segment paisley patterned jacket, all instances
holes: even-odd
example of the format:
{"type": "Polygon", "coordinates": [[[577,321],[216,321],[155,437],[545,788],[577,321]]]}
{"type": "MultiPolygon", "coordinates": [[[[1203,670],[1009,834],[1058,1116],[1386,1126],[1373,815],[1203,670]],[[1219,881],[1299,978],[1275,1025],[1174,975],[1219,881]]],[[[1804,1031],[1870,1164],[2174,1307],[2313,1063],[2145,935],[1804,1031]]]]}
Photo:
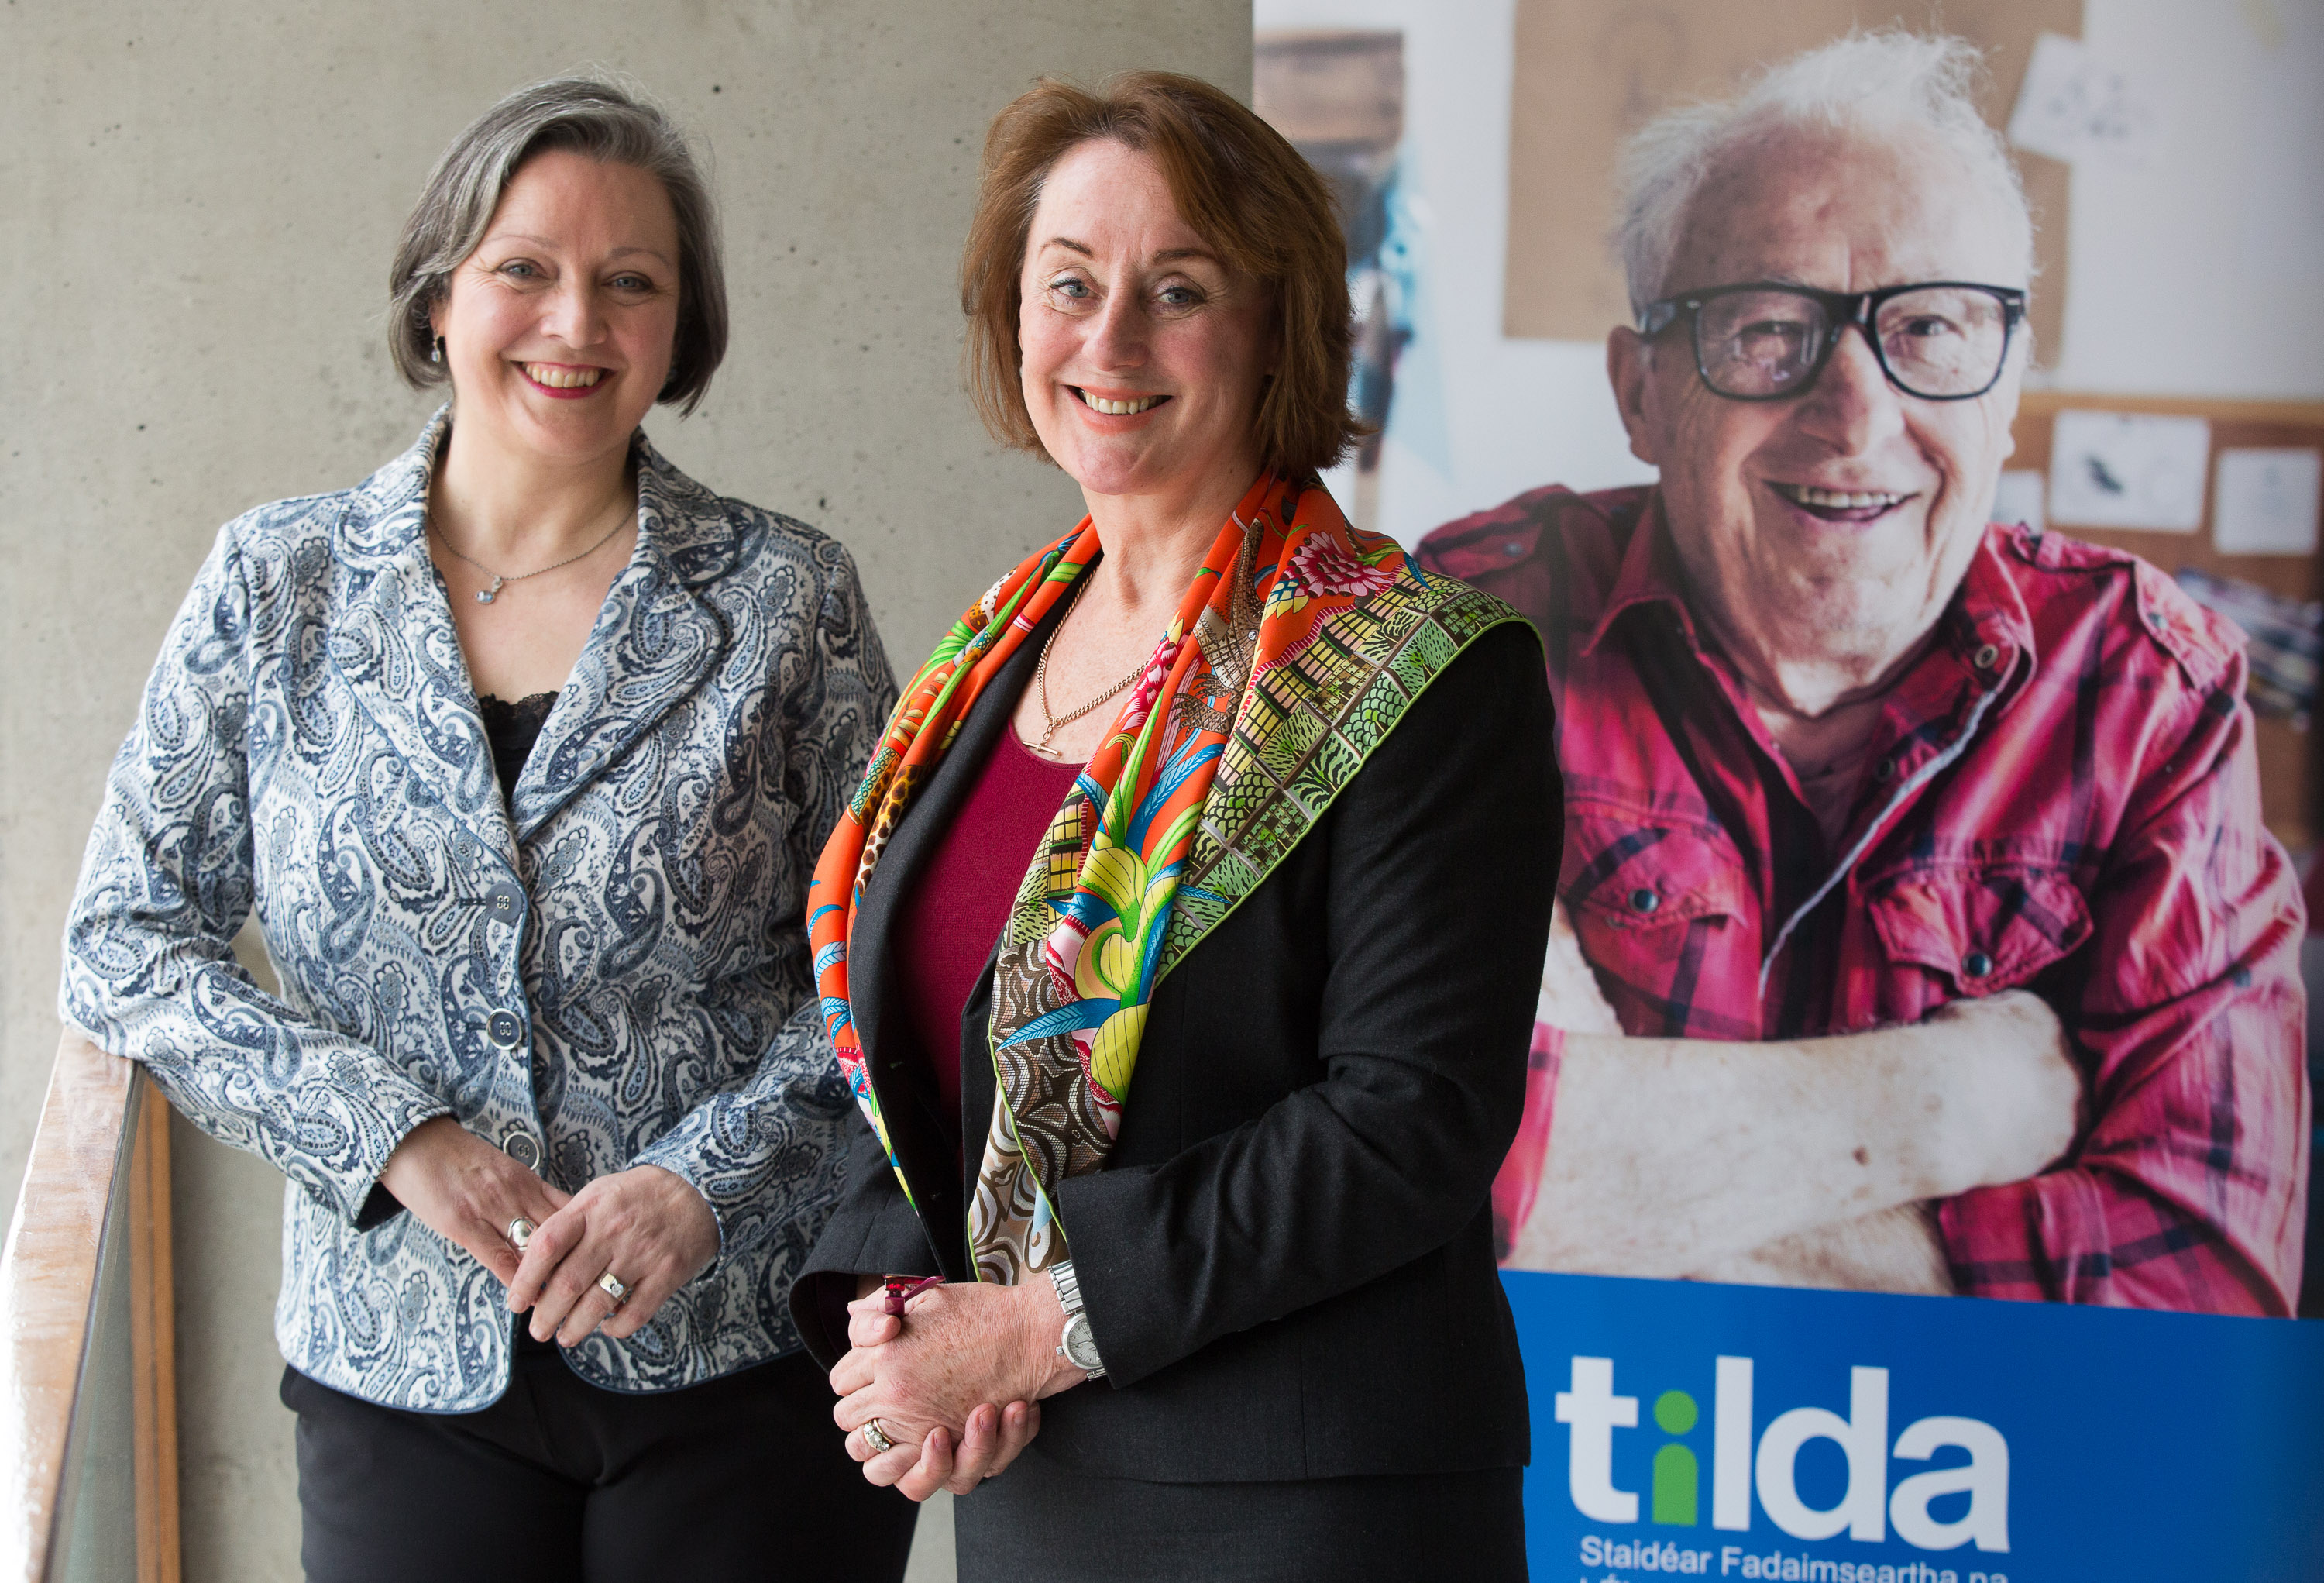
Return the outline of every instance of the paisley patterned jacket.
{"type": "Polygon", "coordinates": [[[290,1365],[337,1390],[405,1410],[473,1412],[506,1389],[513,1330],[497,1279],[374,1189],[394,1146],[419,1122],[447,1113],[566,1190],[641,1162],[665,1166],[700,1190],[716,1212],[723,1244],[715,1263],[626,1342],[594,1337],[567,1356],[579,1375],[604,1387],[642,1392],[688,1386],[797,1347],[785,1299],[835,1196],[853,1103],[833,1064],[813,990],[802,906],[816,856],[893,705],[895,686],[846,551],[805,524],[710,494],[637,439],[640,536],[508,801],[504,803],[422,520],[429,468],[450,418],[440,412],[410,450],[350,491],[264,505],[225,527],[170,631],[133,731],[114,764],[67,930],[61,1012],[110,1050],[140,1061],[195,1125],[270,1161],[288,1176],[277,1338],[290,1365]],[[254,907],[282,988],[270,997],[236,964],[229,944],[254,907]]]}

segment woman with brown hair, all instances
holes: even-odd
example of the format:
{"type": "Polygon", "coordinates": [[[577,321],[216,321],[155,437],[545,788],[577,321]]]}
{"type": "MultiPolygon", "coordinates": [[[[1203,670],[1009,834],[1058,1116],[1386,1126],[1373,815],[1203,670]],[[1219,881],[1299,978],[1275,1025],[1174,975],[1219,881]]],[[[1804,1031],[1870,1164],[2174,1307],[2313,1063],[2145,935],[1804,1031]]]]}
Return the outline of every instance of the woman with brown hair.
{"type": "Polygon", "coordinates": [[[1351,530],[1315,477],[1351,440],[1343,246],[1323,181],[1279,136],[1225,93],[1185,77],[1139,72],[1097,94],[1045,80],[992,126],[962,278],[973,393],[998,437],[1051,459],[1081,484],[1089,515],[1008,573],[971,607],[910,683],[818,867],[807,907],[825,1014],[862,1117],[841,1202],[791,1299],[807,1345],[834,1367],[837,1421],[869,1478],[918,1498],[1002,1477],[955,1509],[964,1578],[1406,1576],[1448,1562],[1478,1578],[1523,1576],[1520,1475],[1529,1440],[1516,1334],[1494,1271],[1488,1187],[1517,1126],[1562,821],[1538,642],[1506,606],[1413,566],[1391,541],[1351,530]]]}

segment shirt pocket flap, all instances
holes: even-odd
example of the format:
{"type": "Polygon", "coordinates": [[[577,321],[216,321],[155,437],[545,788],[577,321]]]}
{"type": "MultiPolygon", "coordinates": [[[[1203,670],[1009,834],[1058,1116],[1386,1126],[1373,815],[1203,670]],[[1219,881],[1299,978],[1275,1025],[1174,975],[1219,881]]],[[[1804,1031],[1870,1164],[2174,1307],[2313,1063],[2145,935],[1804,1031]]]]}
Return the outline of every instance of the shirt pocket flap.
{"type": "Polygon", "coordinates": [[[1950,976],[1961,992],[1984,995],[2023,983],[2077,949],[2092,932],[2086,898],[2063,873],[2019,864],[1913,870],[1870,887],[1868,912],[1886,954],[1894,961],[1916,964],[1950,976]]]}
{"type": "Polygon", "coordinates": [[[1655,929],[1711,916],[1737,916],[1743,912],[1740,863],[1725,838],[1692,829],[1644,825],[1634,816],[1568,810],[1567,870],[1573,877],[1563,888],[1566,903],[1603,925],[1624,930],[1655,929]]]}

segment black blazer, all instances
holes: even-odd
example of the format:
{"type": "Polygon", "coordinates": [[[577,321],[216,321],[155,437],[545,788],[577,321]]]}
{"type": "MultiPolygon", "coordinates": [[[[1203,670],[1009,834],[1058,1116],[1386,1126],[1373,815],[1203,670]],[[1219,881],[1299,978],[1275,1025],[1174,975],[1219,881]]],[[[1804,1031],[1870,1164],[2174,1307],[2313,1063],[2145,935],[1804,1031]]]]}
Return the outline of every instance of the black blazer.
{"type": "MultiPolygon", "coordinates": [[[[1119,1138],[1106,1169],[1064,1181],[1056,1199],[1106,1377],[1046,1400],[1037,1450],[1076,1473],[1170,1482],[1278,1480],[1519,1466],[1529,1459],[1529,1426],[1517,1339],[1494,1264],[1489,1189],[1520,1121],[1531,1028],[1562,845],[1562,796],[1541,646],[1530,626],[1513,622],[1482,634],[1429,687],[1296,849],[1164,979],[1154,996],[1119,1138]]],[[[898,911],[1010,719],[1046,633],[1046,621],[972,709],[952,750],[897,830],[862,901],[850,961],[855,1022],[883,1113],[921,1210],[917,1216],[859,1116],[846,1189],[791,1298],[807,1346],[827,1367],[845,1347],[844,1304],[863,1273],[970,1277],[964,1211],[995,1095],[987,1051],[991,967],[961,1021],[963,1162],[938,1116],[935,1086],[903,1014],[887,949],[898,911]]]]}

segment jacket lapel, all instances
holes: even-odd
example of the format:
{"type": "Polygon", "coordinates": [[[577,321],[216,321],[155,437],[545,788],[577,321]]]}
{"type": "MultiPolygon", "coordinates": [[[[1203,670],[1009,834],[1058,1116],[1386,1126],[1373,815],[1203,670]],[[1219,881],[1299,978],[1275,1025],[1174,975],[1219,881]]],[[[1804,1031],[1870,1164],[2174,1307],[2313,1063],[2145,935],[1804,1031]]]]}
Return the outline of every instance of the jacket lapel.
{"type": "Polygon", "coordinates": [[[581,655],[554,707],[510,797],[517,836],[527,838],[594,779],[613,765],[714,672],[728,647],[727,624],[696,590],[714,581],[732,565],[742,547],[739,533],[715,498],[669,465],[641,435],[636,441],[640,530],[633,555],[611,588],[581,655]]]}
{"type": "Polygon", "coordinates": [[[411,449],[374,474],[355,490],[335,532],[333,549],[341,586],[326,638],[327,659],[364,713],[390,743],[414,777],[413,801],[437,800],[505,859],[514,857],[513,836],[500,800],[491,754],[448,606],[425,543],[425,507],[433,458],[449,421],[447,409],[439,411],[411,449]]]}
{"type": "Polygon", "coordinates": [[[1042,646],[1065,606],[1061,600],[987,687],[960,725],[959,733],[925,789],[906,811],[864,890],[849,949],[852,1005],[868,1067],[877,1079],[888,1067],[880,1044],[881,1030],[896,1008],[890,1004],[894,988],[890,947],[901,906],[975,783],[1010,720],[1042,646]]]}
{"type": "MultiPolygon", "coordinates": [[[[861,900],[849,950],[851,1006],[865,1062],[899,1160],[905,1162],[939,1258],[952,1270],[963,1255],[953,1232],[963,1226],[959,1174],[936,1127],[934,1086],[918,1097],[907,1073],[900,1032],[902,1012],[895,998],[899,977],[890,951],[902,909],[1005,731],[1042,648],[1069,604],[1060,599],[987,687],[967,715],[935,774],[897,826],[861,900]]],[[[982,1150],[982,1129],[991,1114],[989,1078],[984,1109],[964,1134],[964,1151],[973,1169],[982,1150]]],[[[962,1059],[957,1050],[929,1053],[932,1059],[962,1059]]]]}

